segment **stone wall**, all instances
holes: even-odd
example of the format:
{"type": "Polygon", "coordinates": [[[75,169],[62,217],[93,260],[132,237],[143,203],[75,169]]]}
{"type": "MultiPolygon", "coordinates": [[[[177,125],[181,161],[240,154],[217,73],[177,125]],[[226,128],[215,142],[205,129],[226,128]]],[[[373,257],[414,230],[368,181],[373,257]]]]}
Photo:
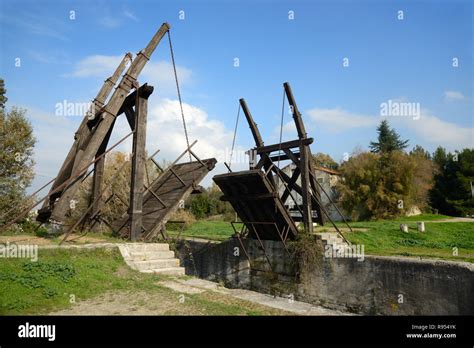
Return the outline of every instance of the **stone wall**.
{"type": "Polygon", "coordinates": [[[178,246],[180,258],[186,269],[186,274],[197,276],[201,278],[225,283],[229,287],[250,289],[282,296],[293,296],[297,300],[324,306],[330,308],[372,315],[474,315],[474,266],[469,263],[429,260],[420,260],[412,258],[365,256],[364,260],[336,258],[321,258],[316,261],[314,267],[307,267],[297,276],[297,267],[280,242],[263,241],[269,260],[266,259],[257,241],[245,241],[245,248],[252,262],[252,268],[249,267],[249,260],[237,239],[230,239],[222,243],[186,242],[187,247],[178,246]],[[268,265],[272,264],[273,272],[268,265]],[[191,249],[193,257],[189,257],[191,249]]]}

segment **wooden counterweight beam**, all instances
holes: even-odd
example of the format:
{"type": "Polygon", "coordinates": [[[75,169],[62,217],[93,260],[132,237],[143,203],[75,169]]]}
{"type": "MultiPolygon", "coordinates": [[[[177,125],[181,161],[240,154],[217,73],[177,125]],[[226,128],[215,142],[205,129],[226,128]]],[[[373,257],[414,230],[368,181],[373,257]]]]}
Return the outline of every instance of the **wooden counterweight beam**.
{"type": "Polygon", "coordinates": [[[239,102],[246,117],[250,129],[255,141],[256,146],[259,147],[265,146],[263,141],[257,125],[254,121],[252,116],[244,99],[245,98],[240,98],[239,102]]]}
{"type": "MultiPolygon", "coordinates": [[[[96,115],[103,106],[107,98],[112,90],[120,75],[124,70],[127,63],[131,58],[131,54],[127,52],[111,77],[107,78],[104,83],[93,102],[90,109],[83,119],[78,129],[75,134],[75,140],[61,167],[59,172],[49,192],[54,191],[59,186],[71,177],[74,161],[83,133],[89,131],[87,125],[91,115],[96,115]]],[[[52,195],[49,200],[45,200],[43,207],[50,205],[55,199],[57,195],[52,195]]]]}
{"type": "MultiPolygon", "coordinates": [[[[301,177],[303,212],[303,219],[305,230],[311,234],[313,230],[311,197],[310,172],[311,168],[310,163],[312,155],[308,145],[300,144],[300,160],[301,164],[300,168],[301,172],[301,177]]],[[[284,82],[284,89],[291,108],[292,114],[298,134],[299,139],[302,140],[307,139],[307,135],[302,118],[297,106],[290,86],[288,82],[284,82]]],[[[321,216],[321,211],[319,206],[317,206],[318,216],[321,216]]]]}
{"type": "MultiPolygon", "coordinates": [[[[94,131],[82,153],[78,153],[72,173],[72,175],[76,175],[81,174],[77,171],[88,163],[96,153],[105,136],[111,127],[124,101],[131,90],[134,86],[137,78],[152,54],[163,37],[168,31],[170,27],[167,23],[164,23],[157,32],[145,49],[141,50],[132,62],[117,88],[116,88],[109,101],[103,110],[100,121],[95,128],[94,131]]],[[[58,200],[54,205],[51,217],[56,220],[63,221],[69,209],[69,202],[73,197],[77,190],[79,185],[75,182],[64,190],[58,200]]]]}

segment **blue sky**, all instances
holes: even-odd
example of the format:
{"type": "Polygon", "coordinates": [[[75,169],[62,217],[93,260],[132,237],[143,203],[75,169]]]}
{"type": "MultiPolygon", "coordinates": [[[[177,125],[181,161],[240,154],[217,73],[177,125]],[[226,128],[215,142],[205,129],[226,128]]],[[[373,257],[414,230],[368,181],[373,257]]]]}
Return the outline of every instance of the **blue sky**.
{"type": "MultiPolygon", "coordinates": [[[[129,51],[135,54],[146,45],[163,21],[170,24],[191,139],[199,139],[198,152],[203,157],[210,157],[230,146],[240,96],[245,98],[267,144],[278,141],[283,82],[290,82],[309,134],[314,137],[313,152],[326,152],[338,161],[357,147],[365,148],[376,137],[375,128],[381,119],[380,104],[388,101],[417,103],[421,110],[420,117],[389,116],[389,121],[412,146],[419,144],[432,152],[439,144],[451,150],[473,147],[473,105],[472,52],[473,10],[472,1],[301,1],[297,0],[285,1],[44,1],[2,0],[0,19],[2,53],[0,74],[5,80],[9,107],[15,105],[27,108],[38,139],[35,152],[38,175],[34,182],[36,186],[55,176],[70,146],[81,116],[55,116],[55,105],[65,100],[78,103],[91,100],[106,78],[112,73],[121,55],[129,51]],[[343,67],[343,58],[349,58],[349,67],[343,67]],[[16,58],[21,58],[21,67],[15,67],[16,58]],[[234,58],[239,58],[240,67],[234,67],[234,58]],[[178,19],[181,9],[185,15],[185,20],[178,19]],[[75,20],[70,20],[70,11],[75,11],[75,20]],[[294,11],[294,20],[289,20],[289,11],[294,11]],[[453,68],[453,58],[457,58],[459,65],[453,68]],[[399,11],[403,11],[403,20],[399,20],[399,11]]],[[[139,80],[156,86],[150,101],[149,128],[147,146],[150,152],[161,147],[162,158],[171,160],[184,146],[171,70],[168,42],[163,40],[139,80]]],[[[251,135],[242,118],[237,137],[238,148],[244,150],[253,146],[251,135]]],[[[283,140],[293,139],[294,133],[290,115],[286,109],[283,140]]],[[[123,119],[117,126],[115,141],[127,133],[123,119]]]]}

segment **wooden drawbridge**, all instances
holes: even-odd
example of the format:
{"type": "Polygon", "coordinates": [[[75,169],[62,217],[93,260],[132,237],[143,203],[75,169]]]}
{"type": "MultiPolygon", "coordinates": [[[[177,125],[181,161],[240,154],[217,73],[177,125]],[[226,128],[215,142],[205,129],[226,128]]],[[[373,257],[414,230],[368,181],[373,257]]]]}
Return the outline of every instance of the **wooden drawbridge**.
{"type": "MultiPolygon", "coordinates": [[[[330,220],[338,231],[337,227],[331,219],[325,207],[321,202],[321,192],[329,197],[315,177],[314,166],[310,146],[314,139],[307,137],[303,120],[297,106],[289,83],[284,83],[284,93],[287,97],[299,139],[283,142],[279,143],[265,146],[260,132],[250,112],[244,99],[240,99],[240,108],[244,113],[253,136],[256,146],[249,151],[250,157],[250,170],[233,172],[228,164],[229,173],[218,175],[212,178],[224,193],[223,200],[229,201],[238,215],[245,228],[239,234],[246,234],[255,239],[279,240],[283,241],[296,239],[299,231],[297,227],[300,221],[307,233],[313,233],[313,222],[323,225],[326,220],[330,220]],[[280,169],[280,162],[290,161],[292,170],[291,174],[280,169]],[[289,208],[292,204],[296,208],[292,215],[289,208]],[[298,204],[298,197],[301,197],[302,204],[298,204]],[[296,216],[302,217],[298,222],[296,216]]],[[[281,124],[283,125],[283,110],[281,124]]]]}
{"type": "MultiPolygon", "coordinates": [[[[139,52],[133,60],[131,54],[126,54],[112,76],[107,79],[93,102],[90,110],[84,118],[75,135],[73,144],[47,196],[42,200],[43,206],[38,212],[37,220],[42,223],[48,222],[63,223],[72,213],[74,198],[82,182],[92,173],[92,193],[89,206],[76,223],[67,230],[65,238],[79,226],[88,225],[91,229],[95,227],[97,222],[103,222],[117,232],[134,240],[151,238],[163,230],[166,223],[172,215],[192,192],[198,192],[198,183],[215,167],[216,159],[200,160],[192,150],[189,142],[171,41],[169,24],[164,23],[155,34],[146,47],[139,52]],[[152,157],[146,159],[146,127],[149,96],[153,93],[153,87],[147,85],[139,86],[138,77],[165,34],[168,34],[169,44],[187,147],[183,153],[168,169],[162,170],[152,157]],[[128,162],[131,166],[130,197],[128,211],[116,222],[109,222],[101,217],[102,206],[114,196],[104,197],[105,190],[103,182],[105,163],[105,155],[133,134],[132,159],[128,162]],[[108,143],[117,117],[124,113],[132,131],[125,137],[108,149],[108,143]],[[162,172],[154,182],[145,184],[146,164],[150,158],[162,172]],[[177,163],[185,154],[189,154],[189,162],[177,163]],[[120,82],[119,77],[125,71],[120,82]],[[130,60],[129,67],[125,69],[130,60]]],[[[120,173],[125,164],[116,170],[116,174],[120,173]]]]}

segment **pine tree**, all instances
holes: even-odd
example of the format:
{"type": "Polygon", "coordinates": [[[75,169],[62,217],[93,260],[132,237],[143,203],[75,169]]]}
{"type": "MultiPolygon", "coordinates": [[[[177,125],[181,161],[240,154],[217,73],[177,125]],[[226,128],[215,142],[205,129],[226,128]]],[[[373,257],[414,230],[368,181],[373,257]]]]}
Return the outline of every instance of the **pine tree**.
{"type": "Polygon", "coordinates": [[[405,149],[408,145],[408,140],[400,140],[399,134],[393,129],[389,125],[387,120],[383,120],[377,128],[378,138],[378,142],[370,142],[370,146],[371,152],[376,153],[388,153],[397,150],[401,150],[405,149]]]}

